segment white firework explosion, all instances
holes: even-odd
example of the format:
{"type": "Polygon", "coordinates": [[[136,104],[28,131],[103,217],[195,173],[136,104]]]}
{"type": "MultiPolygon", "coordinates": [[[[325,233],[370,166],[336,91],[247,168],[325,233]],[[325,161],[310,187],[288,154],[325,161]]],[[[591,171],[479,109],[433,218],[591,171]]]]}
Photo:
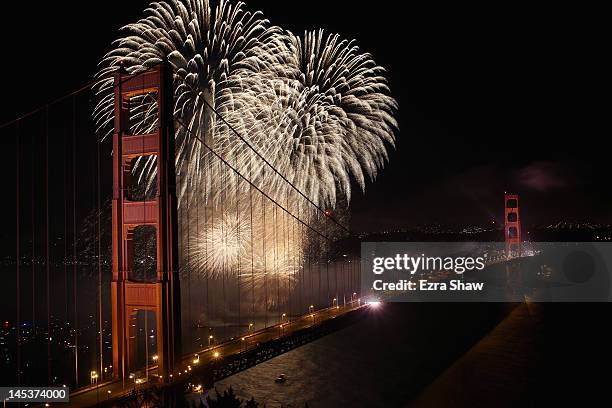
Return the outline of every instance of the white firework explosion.
{"type": "MultiPolygon", "coordinates": [[[[167,58],[174,69],[175,107],[177,147],[177,172],[188,180],[179,192],[179,201],[184,202],[192,190],[203,183],[221,188],[216,175],[218,168],[207,163],[208,150],[198,139],[202,140],[218,154],[236,166],[237,170],[261,186],[274,198],[283,197],[287,179],[319,207],[334,206],[339,192],[350,198],[350,180],[352,176],[363,189],[367,178],[374,179],[387,158],[386,144],[393,145],[397,124],[393,116],[398,106],[389,94],[383,68],[377,65],[369,54],[361,52],[352,42],[322,31],[306,32],[302,38],[270,25],[260,12],[245,11],[244,4],[221,1],[214,8],[210,0],[170,0],[152,3],[145,11],[146,17],[122,28],[126,35],[115,42],[115,48],[104,57],[98,77],[105,78],[122,64],[130,74],[146,70],[167,58]],[[259,154],[254,153],[225,123],[229,123],[259,154]],[[265,165],[259,156],[263,156],[283,177],[265,165]],[[209,106],[213,107],[223,119],[216,116],[209,106]]],[[[99,130],[105,134],[112,133],[113,107],[113,79],[104,79],[97,85],[98,103],[93,114],[99,130]]],[[[143,131],[156,126],[153,102],[136,100],[132,114],[133,128],[143,131]]],[[[155,174],[152,158],[134,167],[141,182],[152,184],[155,174]]]]}
{"type": "Polygon", "coordinates": [[[181,262],[187,266],[184,270],[184,280],[193,277],[204,280],[231,277],[239,283],[246,297],[255,297],[257,302],[270,306],[277,303],[277,291],[282,293],[282,297],[286,298],[303,266],[305,255],[303,248],[307,247],[308,236],[304,232],[305,227],[293,218],[268,204],[264,208],[262,200],[256,200],[253,205],[228,208],[201,207],[198,227],[185,234],[184,240],[185,254],[181,262]]]}
{"type": "Polygon", "coordinates": [[[202,213],[206,212],[206,219],[200,218],[200,226],[185,237],[188,241],[187,258],[188,269],[204,278],[210,277],[217,278],[232,274],[260,280],[268,275],[279,274],[285,279],[293,279],[289,276],[297,270],[304,255],[302,249],[306,243],[302,225],[280,210],[274,211],[269,203],[264,209],[260,200],[249,209],[245,206],[221,209],[203,208],[202,213]]]}
{"type": "MultiPolygon", "coordinates": [[[[227,168],[219,157],[226,161],[255,186],[306,223],[328,219],[319,213],[319,208],[334,207],[340,198],[350,200],[352,178],[363,190],[368,179],[373,180],[388,159],[387,148],[395,143],[397,104],[390,94],[383,68],[377,65],[370,54],[360,51],[354,42],[320,31],[306,32],[301,38],[272,25],[260,13],[247,11],[241,2],[202,0],[169,0],[154,2],[146,9],[144,18],[123,28],[124,36],[114,43],[115,48],[103,58],[95,89],[98,99],[94,115],[98,130],[105,137],[112,133],[114,106],[113,80],[110,75],[122,66],[130,73],[142,72],[167,59],[174,70],[174,107],[179,206],[207,209],[215,213],[217,222],[204,225],[194,244],[188,248],[190,269],[214,276],[237,272],[260,286],[271,276],[283,276],[288,286],[300,270],[308,239],[291,237],[283,226],[257,220],[251,226],[243,222],[252,186],[227,168]],[[260,242],[275,242],[271,234],[288,234],[284,248],[274,245],[259,249],[260,242]],[[235,203],[240,203],[237,216],[235,210],[235,203]]],[[[144,95],[132,101],[130,122],[132,134],[147,133],[157,125],[155,103],[144,95]]],[[[140,187],[149,189],[155,181],[154,157],[138,162],[134,168],[140,187]]]]}
{"type": "MultiPolygon", "coordinates": [[[[360,52],[353,42],[343,40],[337,35],[326,34],[322,30],[314,32],[306,32],[302,39],[286,32],[283,55],[285,70],[279,71],[274,65],[270,69],[269,75],[243,78],[238,89],[233,92],[241,95],[240,115],[229,116],[232,126],[287,179],[319,207],[334,207],[340,194],[350,200],[352,176],[364,190],[366,177],[373,180],[388,159],[386,144],[394,146],[397,123],[394,116],[398,106],[390,94],[382,67],[376,65],[370,54],[360,52]]],[[[219,143],[226,148],[225,157],[239,157],[237,162],[249,165],[249,172],[255,172],[254,180],[270,189],[275,199],[283,198],[285,190],[292,189],[282,178],[262,165],[251,166],[258,161],[251,149],[239,142],[234,134],[225,131],[220,137],[229,137],[219,143]]]]}

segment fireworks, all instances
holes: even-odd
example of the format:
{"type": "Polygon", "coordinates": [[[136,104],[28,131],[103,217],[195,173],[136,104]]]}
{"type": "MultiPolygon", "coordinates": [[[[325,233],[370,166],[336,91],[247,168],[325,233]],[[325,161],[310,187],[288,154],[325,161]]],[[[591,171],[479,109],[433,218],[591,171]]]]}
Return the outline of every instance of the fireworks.
{"type": "Polygon", "coordinates": [[[264,287],[269,284],[279,288],[285,294],[290,290],[307,257],[303,249],[307,246],[308,234],[304,234],[304,226],[285,213],[262,200],[256,200],[252,205],[227,208],[218,208],[202,206],[197,217],[199,221],[195,223],[188,221],[190,232],[185,234],[185,252],[181,262],[186,266],[182,279],[188,279],[193,276],[199,279],[221,279],[232,276],[234,282],[239,282],[249,298],[256,295],[258,303],[266,302],[269,306],[276,298],[272,296],[266,297],[264,287]]]}
{"type": "MultiPolygon", "coordinates": [[[[350,182],[352,176],[364,190],[366,177],[373,180],[388,158],[385,143],[393,145],[397,123],[393,116],[397,108],[383,76],[384,69],[376,65],[369,54],[360,53],[354,43],[342,39],[337,35],[327,35],[322,31],[306,32],[301,39],[290,33],[285,34],[284,70],[271,72],[263,77],[250,77],[243,80],[239,92],[244,103],[234,126],[285,177],[319,207],[334,206],[340,193],[350,200],[350,182]]],[[[222,145],[233,147],[227,157],[240,157],[243,164],[255,161],[252,152],[235,139],[222,145]]],[[[292,187],[268,170],[266,184],[272,179],[272,190],[276,197],[283,197],[282,190],[292,187]]],[[[266,167],[257,167],[256,177],[264,177],[261,173],[266,167]]],[[[236,139],[230,132],[228,137],[236,139]]]]}
{"type": "MultiPolygon", "coordinates": [[[[216,5],[210,0],[170,0],[151,3],[142,19],[123,28],[123,36],[114,43],[114,48],[102,60],[95,89],[98,101],[93,114],[99,132],[105,137],[113,132],[113,80],[108,76],[122,65],[129,73],[142,72],[167,59],[174,70],[174,108],[179,206],[190,211],[204,211],[212,216],[202,224],[189,217],[190,231],[199,230],[194,239],[183,237],[189,269],[207,277],[234,274],[262,283],[271,275],[283,276],[288,286],[300,268],[309,239],[289,232],[288,215],[265,221],[265,204],[247,210],[244,203],[252,199],[253,189],[259,189],[273,201],[278,202],[305,223],[318,222],[319,208],[334,208],[340,200],[351,200],[351,178],[364,190],[367,179],[373,180],[388,159],[387,148],[394,145],[397,123],[394,117],[397,107],[388,87],[383,68],[377,65],[370,54],[360,51],[354,42],[320,31],[307,31],[300,37],[270,24],[260,12],[247,11],[244,4],[221,0],[216,5]],[[252,185],[229,168],[227,163],[248,180],[252,185]]],[[[145,94],[130,101],[130,126],[133,134],[146,133],[157,125],[155,100],[145,94]]],[[[134,171],[141,188],[150,188],[155,180],[154,157],[137,161],[134,171]]]]}
{"type": "MultiPolygon", "coordinates": [[[[319,206],[334,206],[340,193],[350,199],[350,181],[352,176],[363,189],[366,178],[374,179],[387,158],[386,146],[394,143],[396,103],[390,95],[383,69],[377,65],[369,54],[361,52],[353,42],[322,31],[306,32],[301,38],[272,25],[259,13],[246,11],[243,3],[221,1],[215,6],[208,0],[153,2],[146,10],[144,18],[123,28],[124,36],[115,42],[115,48],[103,58],[98,76],[103,79],[122,64],[130,74],[143,71],[167,58],[174,69],[175,107],[177,147],[177,171],[185,180],[178,194],[182,205],[191,202],[192,190],[204,183],[209,185],[208,192],[234,186],[219,182],[218,169],[209,165],[211,154],[202,141],[275,198],[282,197],[288,187],[286,182],[261,160],[259,156],[236,135],[235,130],[285,178],[319,206]],[[209,105],[221,115],[216,116],[209,105]]],[[[96,92],[99,98],[94,114],[99,131],[108,135],[112,130],[113,108],[112,79],[104,79],[97,85],[96,92]]],[[[132,104],[132,129],[143,131],[156,125],[153,102],[142,96],[132,104]]],[[[135,168],[141,182],[152,183],[155,169],[150,158],[146,163],[139,162],[135,168]]]]}

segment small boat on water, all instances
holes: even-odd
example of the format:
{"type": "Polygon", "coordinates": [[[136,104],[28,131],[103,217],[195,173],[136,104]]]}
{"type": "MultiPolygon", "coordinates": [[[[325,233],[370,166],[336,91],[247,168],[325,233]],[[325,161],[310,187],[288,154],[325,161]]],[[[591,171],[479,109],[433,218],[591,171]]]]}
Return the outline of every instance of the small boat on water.
{"type": "Polygon", "coordinates": [[[281,374],[275,379],[275,383],[284,383],[286,380],[285,374],[281,374]]]}

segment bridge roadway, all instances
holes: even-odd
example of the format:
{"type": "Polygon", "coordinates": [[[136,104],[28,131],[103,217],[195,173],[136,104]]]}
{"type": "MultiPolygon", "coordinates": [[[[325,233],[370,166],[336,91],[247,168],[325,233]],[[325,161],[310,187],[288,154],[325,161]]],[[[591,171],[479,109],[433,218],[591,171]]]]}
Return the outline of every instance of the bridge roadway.
{"type": "MultiPolygon", "coordinates": [[[[344,314],[363,306],[359,300],[345,304],[315,311],[313,313],[304,315],[289,322],[278,324],[226,342],[206,348],[183,357],[179,371],[181,376],[189,375],[189,366],[193,367],[197,355],[199,359],[198,364],[205,364],[215,359],[237,354],[247,350],[252,350],[257,344],[289,335],[299,330],[317,325],[322,322],[344,314]]],[[[91,386],[83,387],[70,393],[70,403],[61,405],[68,407],[90,407],[110,399],[114,399],[128,394],[136,387],[145,387],[159,382],[156,365],[148,369],[148,380],[143,377],[126,378],[125,383],[120,380],[110,381],[91,386]]]]}

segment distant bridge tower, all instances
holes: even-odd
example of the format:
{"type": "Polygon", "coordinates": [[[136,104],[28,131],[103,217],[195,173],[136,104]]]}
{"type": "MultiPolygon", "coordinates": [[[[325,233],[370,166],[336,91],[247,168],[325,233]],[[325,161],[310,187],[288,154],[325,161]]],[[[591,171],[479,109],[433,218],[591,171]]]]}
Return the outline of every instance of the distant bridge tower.
{"type": "Polygon", "coordinates": [[[505,225],[504,232],[506,247],[506,256],[520,256],[521,252],[521,225],[519,209],[519,196],[515,194],[505,194],[504,200],[505,204],[504,206],[505,210],[505,225]]]}
{"type": "MultiPolygon", "coordinates": [[[[138,312],[144,313],[146,320],[152,312],[155,316],[157,364],[165,382],[168,378],[168,374],[173,372],[180,351],[180,294],[178,269],[177,218],[174,133],[172,90],[172,72],[167,65],[162,64],[149,71],[131,75],[122,70],[114,76],[114,90],[113,183],[112,218],[112,323],[113,369],[115,377],[124,379],[137,369],[151,363],[152,359],[137,361],[138,349],[138,312]],[[154,229],[156,252],[156,270],[153,276],[144,279],[135,277],[134,256],[135,245],[134,238],[136,230],[145,226],[154,229]],[[157,103],[158,128],[149,134],[130,134],[130,105],[140,100],[134,97],[146,98],[157,103]],[[136,159],[145,156],[156,156],[157,179],[155,192],[148,197],[137,189],[131,177],[132,168],[136,159]]],[[[149,341],[150,330],[144,338],[149,341]]]]}

